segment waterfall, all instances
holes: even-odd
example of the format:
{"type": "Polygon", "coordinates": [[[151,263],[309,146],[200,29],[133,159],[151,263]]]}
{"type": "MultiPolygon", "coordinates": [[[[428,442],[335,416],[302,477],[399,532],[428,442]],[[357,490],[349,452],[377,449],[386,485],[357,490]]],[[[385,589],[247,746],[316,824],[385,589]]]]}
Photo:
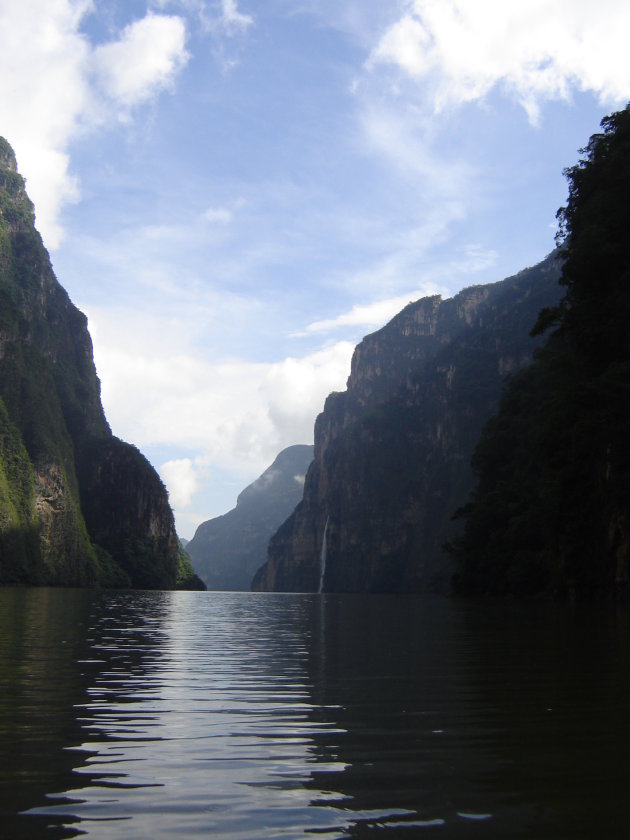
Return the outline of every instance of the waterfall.
{"type": "Polygon", "coordinates": [[[320,556],[320,577],[318,593],[322,593],[323,591],[324,577],[326,568],[327,548],[327,533],[329,521],[329,516],[327,516],[323,533],[323,535],[320,556]]]}

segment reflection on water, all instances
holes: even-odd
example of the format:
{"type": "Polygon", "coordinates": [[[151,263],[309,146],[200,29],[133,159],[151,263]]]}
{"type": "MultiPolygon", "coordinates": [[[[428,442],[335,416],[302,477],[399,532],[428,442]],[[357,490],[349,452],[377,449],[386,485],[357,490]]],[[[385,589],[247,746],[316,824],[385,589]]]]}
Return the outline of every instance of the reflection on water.
{"type": "Polygon", "coordinates": [[[389,596],[284,595],[224,593],[128,593],[45,590],[0,590],[0,838],[93,836],[99,838],[227,837],[232,838],[299,837],[311,833],[330,837],[388,835],[446,838],[619,838],[628,836],[626,756],[630,747],[629,695],[630,673],[628,613],[611,608],[573,608],[542,604],[482,604],[389,596]]]}

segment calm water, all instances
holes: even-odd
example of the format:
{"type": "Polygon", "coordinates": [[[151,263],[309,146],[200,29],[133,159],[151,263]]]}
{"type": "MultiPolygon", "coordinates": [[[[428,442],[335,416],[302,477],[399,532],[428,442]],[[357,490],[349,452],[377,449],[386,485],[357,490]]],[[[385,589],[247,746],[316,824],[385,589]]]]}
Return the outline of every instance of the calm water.
{"type": "Polygon", "coordinates": [[[93,838],[290,838],[311,835],[330,837],[513,838],[627,838],[630,834],[630,639],[628,609],[495,604],[374,596],[325,596],[218,593],[134,593],[0,589],[0,838],[69,837],[84,833],[93,838]]]}

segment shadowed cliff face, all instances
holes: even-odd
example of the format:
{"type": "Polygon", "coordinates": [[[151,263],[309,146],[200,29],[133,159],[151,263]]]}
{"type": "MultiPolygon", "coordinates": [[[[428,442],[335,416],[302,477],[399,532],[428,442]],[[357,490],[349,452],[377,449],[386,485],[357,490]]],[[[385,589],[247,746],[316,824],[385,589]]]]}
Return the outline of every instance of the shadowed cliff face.
{"type": "Polygon", "coordinates": [[[530,362],[535,343],[528,334],[541,308],[557,302],[559,267],[553,254],[542,263],[500,283],[467,289],[448,301],[435,296],[410,304],[380,331],[369,336],[356,348],[346,392],[330,394],[315,427],[315,458],[307,476],[303,500],[270,541],[267,563],[258,571],[253,583],[254,590],[317,591],[320,584],[323,534],[327,520],[324,590],[349,592],[447,590],[452,569],[441,548],[453,530],[452,513],[465,502],[473,482],[469,461],[484,423],[496,409],[504,377],[530,362]]]}
{"type": "Polygon", "coordinates": [[[211,590],[249,590],[254,573],[264,561],[269,538],[295,507],[302,496],[304,477],[313,457],[313,446],[297,445],[283,450],[265,472],[239,495],[236,507],[224,515],[202,523],[198,528],[193,539],[186,547],[196,570],[211,590]]]}
{"type": "Polygon", "coordinates": [[[34,226],[33,207],[27,196],[10,145],[0,137],[0,583],[80,585],[109,584],[163,587],[174,586],[177,561],[177,545],[172,517],[165,490],[154,470],[138,451],[113,437],[103,412],[87,322],[55,278],[48,255],[34,226]],[[133,544],[142,546],[149,568],[140,574],[129,547],[133,544]]]}

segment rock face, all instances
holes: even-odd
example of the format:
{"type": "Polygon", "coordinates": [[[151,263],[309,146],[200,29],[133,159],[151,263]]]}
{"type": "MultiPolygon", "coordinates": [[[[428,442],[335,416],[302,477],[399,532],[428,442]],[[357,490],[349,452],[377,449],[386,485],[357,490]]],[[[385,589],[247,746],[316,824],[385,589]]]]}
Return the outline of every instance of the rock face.
{"type": "Polygon", "coordinates": [[[176,581],[178,545],[166,491],[155,471],[137,449],[113,437],[103,412],[86,318],[73,304],[54,276],[48,255],[34,226],[34,214],[9,144],[0,137],[0,583],[75,585],[115,585],[171,589],[176,581]]]}
{"type": "Polygon", "coordinates": [[[436,295],[410,304],[380,331],[366,337],[355,350],[346,392],[330,394],[315,425],[315,457],[306,480],[303,500],[270,541],[267,563],[255,574],[254,590],[287,591],[318,591],[349,592],[447,590],[452,572],[441,546],[453,532],[452,513],[465,502],[474,481],[469,461],[484,423],[496,409],[504,376],[529,364],[535,344],[528,334],[541,308],[556,303],[560,296],[558,260],[552,254],[545,261],[497,284],[468,288],[447,301],[436,295]],[[322,547],[324,532],[326,536],[324,575],[322,547]]]}
{"type": "Polygon", "coordinates": [[[202,523],[186,547],[196,572],[211,590],[249,590],[254,574],[264,561],[270,537],[293,510],[302,497],[305,474],[313,458],[313,446],[297,445],[283,450],[268,469],[239,495],[236,507],[224,515],[202,523]]]}

